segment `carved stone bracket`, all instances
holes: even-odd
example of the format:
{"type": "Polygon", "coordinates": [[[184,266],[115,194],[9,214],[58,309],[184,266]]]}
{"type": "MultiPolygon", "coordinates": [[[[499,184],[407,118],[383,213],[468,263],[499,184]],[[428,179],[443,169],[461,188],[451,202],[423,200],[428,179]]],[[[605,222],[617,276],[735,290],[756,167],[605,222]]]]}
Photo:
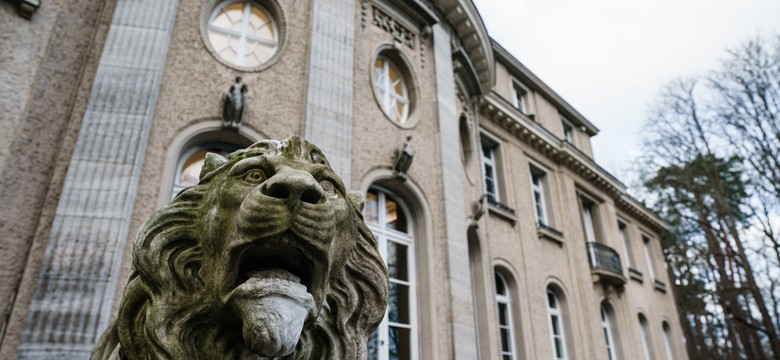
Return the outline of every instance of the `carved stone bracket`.
{"type": "Polygon", "coordinates": [[[26,19],[31,20],[32,16],[40,6],[41,4],[40,0],[17,0],[17,13],[26,19]]]}

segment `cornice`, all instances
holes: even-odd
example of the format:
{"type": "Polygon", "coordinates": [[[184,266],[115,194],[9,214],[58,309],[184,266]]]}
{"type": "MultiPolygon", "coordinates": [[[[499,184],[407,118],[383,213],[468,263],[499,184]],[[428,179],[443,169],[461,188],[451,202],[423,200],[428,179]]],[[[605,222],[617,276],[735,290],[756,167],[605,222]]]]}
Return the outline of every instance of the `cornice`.
{"type": "Polygon", "coordinates": [[[433,4],[442,11],[447,21],[452,27],[460,39],[461,44],[467,53],[471,64],[477,75],[482,93],[487,93],[491,91],[495,82],[493,51],[490,38],[482,20],[475,6],[471,0],[432,0],[433,4]]]}
{"type": "Polygon", "coordinates": [[[575,109],[550,87],[534,74],[524,65],[497,42],[491,39],[492,47],[498,61],[502,62],[513,75],[528,82],[526,86],[531,87],[558,107],[564,116],[578,126],[584,126],[587,130],[588,134],[592,136],[598,134],[599,129],[575,109]]]}
{"type": "Polygon", "coordinates": [[[493,93],[480,96],[478,105],[480,113],[490,121],[498,125],[517,138],[554,161],[564,165],[584,180],[600,189],[613,199],[618,208],[630,214],[652,228],[658,230],[665,230],[669,228],[668,224],[657,215],[627,193],[627,187],[585,154],[569,143],[559,138],[543,127],[512,107],[507,101],[493,93]]]}

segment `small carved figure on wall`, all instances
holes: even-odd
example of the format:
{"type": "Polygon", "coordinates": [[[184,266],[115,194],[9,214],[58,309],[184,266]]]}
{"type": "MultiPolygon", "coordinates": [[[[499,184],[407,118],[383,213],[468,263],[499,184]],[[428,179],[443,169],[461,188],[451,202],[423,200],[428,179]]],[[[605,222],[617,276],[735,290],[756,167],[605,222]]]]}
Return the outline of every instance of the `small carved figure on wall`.
{"type": "Polygon", "coordinates": [[[240,126],[243,119],[246,101],[246,94],[248,90],[247,86],[241,83],[241,77],[236,77],[235,82],[230,88],[228,92],[223,97],[223,103],[222,126],[227,129],[238,129],[240,126]]]}
{"type": "Polygon", "coordinates": [[[407,173],[412,163],[414,156],[414,150],[411,144],[411,136],[408,136],[405,143],[401,149],[396,151],[395,156],[394,174],[397,179],[404,181],[407,179],[407,173]]]}
{"type": "Polygon", "coordinates": [[[378,250],[376,240],[361,216],[362,193],[347,190],[318,148],[295,136],[282,141],[265,140],[226,156],[208,153],[197,185],[184,189],[167,205],[152,215],[140,230],[134,246],[132,266],[116,320],[102,337],[92,355],[93,360],[199,359],[224,360],[273,359],[366,359],[368,338],[384,317],[390,290],[387,270],[378,250]]]}

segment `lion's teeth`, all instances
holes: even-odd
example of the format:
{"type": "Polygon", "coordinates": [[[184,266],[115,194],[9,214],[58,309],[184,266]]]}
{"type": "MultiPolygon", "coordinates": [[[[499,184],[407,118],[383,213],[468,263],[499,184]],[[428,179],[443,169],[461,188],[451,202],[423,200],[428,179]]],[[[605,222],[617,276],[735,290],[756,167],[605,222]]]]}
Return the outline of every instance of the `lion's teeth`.
{"type": "Polygon", "coordinates": [[[280,269],[267,269],[269,270],[256,271],[250,271],[247,275],[251,278],[260,278],[276,282],[282,280],[300,283],[301,279],[297,276],[288,271],[280,269]]]}

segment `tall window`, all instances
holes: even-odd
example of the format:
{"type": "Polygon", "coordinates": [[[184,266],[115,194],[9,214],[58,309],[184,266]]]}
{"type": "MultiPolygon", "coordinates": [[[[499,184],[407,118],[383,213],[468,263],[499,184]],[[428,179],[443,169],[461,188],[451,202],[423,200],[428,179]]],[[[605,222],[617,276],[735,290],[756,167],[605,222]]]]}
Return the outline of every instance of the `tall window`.
{"type": "Polygon", "coordinates": [[[596,206],[593,201],[591,201],[585,198],[582,198],[582,218],[585,234],[585,240],[590,243],[591,242],[597,242],[595,220],[595,214],[596,206]]]}
{"type": "Polygon", "coordinates": [[[499,272],[495,272],[496,297],[495,295],[497,311],[499,331],[500,335],[501,356],[503,360],[513,360],[517,357],[514,343],[514,327],[512,315],[512,309],[510,293],[506,282],[503,277],[499,272]]]}
{"type": "Polygon", "coordinates": [[[674,357],[671,342],[671,329],[667,321],[663,321],[662,325],[663,329],[663,337],[666,356],[668,360],[674,360],[674,357]]]}
{"type": "Polygon", "coordinates": [[[573,138],[573,126],[566,121],[562,119],[562,124],[563,130],[564,140],[569,143],[572,144],[574,143],[573,138]]]}
{"type": "Polygon", "coordinates": [[[397,65],[387,57],[380,55],[374,61],[374,68],[372,74],[372,78],[376,97],[383,111],[390,119],[403,126],[407,121],[409,112],[409,93],[403,74],[397,65]]]}
{"type": "Polygon", "coordinates": [[[225,156],[241,147],[235,144],[220,142],[213,142],[195,146],[183,152],[178,161],[173,187],[172,196],[174,196],[186,187],[198,185],[200,173],[205,161],[205,157],[207,153],[215,153],[225,156]]]}
{"type": "Polygon", "coordinates": [[[515,82],[513,85],[513,97],[512,101],[516,109],[523,113],[527,113],[528,108],[527,105],[527,97],[528,91],[520,84],[515,82]]]}
{"type": "Polygon", "coordinates": [[[613,322],[611,310],[607,304],[602,303],[600,310],[601,318],[601,326],[604,334],[606,347],[607,352],[609,360],[617,360],[616,346],[614,341],[613,330],[613,322]]]}
{"type": "Polygon", "coordinates": [[[643,314],[640,313],[638,316],[639,320],[642,338],[642,343],[644,354],[646,360],[653,360],[652,352],[651,347],[650,335],[647,321],[643,314]]]}
{"type": "Polygon", "coordinates": [[[257,67],[267,62],[276,53],[279,42],[277,26],[270,12],[253,1],[225,1],[216,7],[210,17],[208,24],[208,38],[211,45],[219,57],[232,64],[243,67],[257,67]]]}
{"type": "Polygon", "coordinates": [[[499,202],[499,189],[497,169],[497,149],[498,145],[494,142],[487,139],[483,136],[481,141],[482,155],[482,161],[484,168],[484,180],[485,192],[490,202],[495,203],[499,202]]]}
{"type": "Polygon", "coordinates": [[[629,241],[627,231],[627,225],[620,221],[618,221],[618,226],[619,236],[621,243],[624,258],[628,266],[629,267],[633,266],[633,260],[630,252],[629,241]]]}
{"type": "Polygon", "coordinates": [[[549,223],[547,207],[545,199],[545,191],[546,173],[534,167],[531,167],[531,185],[537,224],[541,227],[546,227],[550,225],[549,223]]]}
{"type": "Polygon", "coordinates": [[[651,245],[651,239],[646,236],[642,236],[644,246],[643,247],[650,279],[656,279],[655,271],[653,262],[652,258],[651,245]]]}
{"type": "Polygon", "coordinates": [[[385,360],[402,360],[416,358],[417,349],[416,304],[416,281],[414,264],[416,258],[411,220],[404,206],[390,194],[380,189],[373,188],[367,192],[364,213],[365,221],[376,238],[380,252],[386,263],[390,279],[390,293],[388,307],[385,317],[380,325],[370,337],[368,345],[368,359],[385,360]]]}
{"type": "Polygon", "coordinates": [[[564,329],[565,325],[564,316],[559,299],[555,292],[552,288],[548,287],[547,291],[548,309],[548,314],[550,322],[550,333],[552,341],[553,359],[558,360],[567,359],[566,339],[564,329]]]}

